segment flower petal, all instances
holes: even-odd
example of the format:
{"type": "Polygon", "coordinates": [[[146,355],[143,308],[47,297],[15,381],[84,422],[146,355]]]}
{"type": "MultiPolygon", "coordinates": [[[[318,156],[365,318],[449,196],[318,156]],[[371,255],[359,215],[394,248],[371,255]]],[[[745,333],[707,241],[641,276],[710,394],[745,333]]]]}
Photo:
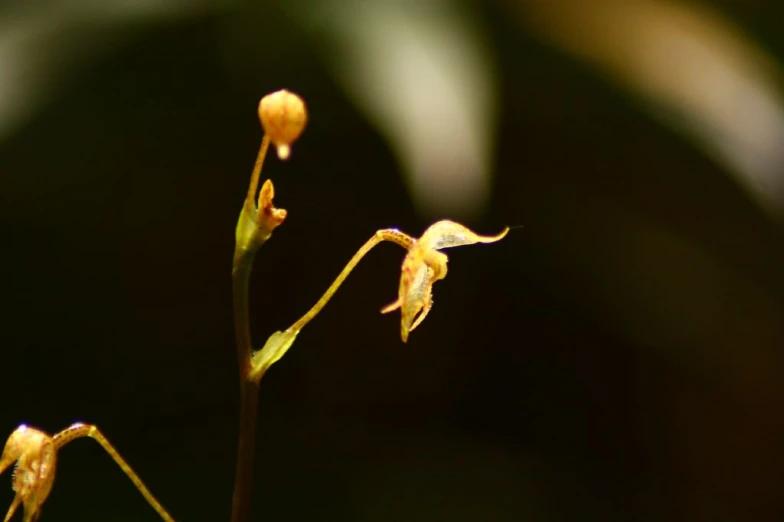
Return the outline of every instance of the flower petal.
{"type": "Polygon", "coordinates": [[[430,226],[418,241],[424,248],[437,249],[468,245],[478,243],[492,243],[500,240],[508,233],[509,227],[505,228],[500,234],[493,236],[480,236],[464,226],[455,222],[447,220],[442,220],[430,226]]]}

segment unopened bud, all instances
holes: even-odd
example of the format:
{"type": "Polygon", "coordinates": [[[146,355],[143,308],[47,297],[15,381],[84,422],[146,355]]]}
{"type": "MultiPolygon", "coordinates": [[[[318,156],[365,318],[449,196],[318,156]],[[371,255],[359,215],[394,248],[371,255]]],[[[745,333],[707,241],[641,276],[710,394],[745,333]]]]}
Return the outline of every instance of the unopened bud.
{"type": "Polygon", "coordinates": [[[307,122],[307,111],[303,100],[295,94],[283,89],[263,97],[259,105],[259,116],[263,127],[272,144],[276,147],[279,158],[284,160],[289,157],[291,144],[301,135],[307,122]]]}

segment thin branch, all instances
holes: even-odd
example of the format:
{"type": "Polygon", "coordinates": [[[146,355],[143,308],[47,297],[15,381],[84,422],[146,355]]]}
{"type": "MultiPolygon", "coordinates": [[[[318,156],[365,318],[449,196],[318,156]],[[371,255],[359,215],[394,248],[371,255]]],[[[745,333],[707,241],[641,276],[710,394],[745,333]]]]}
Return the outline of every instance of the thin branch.
{"type": "Polygon", "coordinates": [[[382,241],[391,241],[401,246],[406,249],[410,249],[414,242],[412,238],[396,229],[383,229],[377,231],[356,253],[347,264],[331,285],[314,306],[301,318],[288,329],[291,331],[298,332],[303,328],[321,311],[350,273],[367,253],[382,241]]]}
{"type": "Polygon", "coordinates": [[[77,423],[56,434],[53,438],[53,442],[56,448],[60,448],[75,439],[85,437],[93,438],[109,455],[134,484],[137,489],[165,522],[174,522],[174,520],[157,499],[152,494],[140,478],[96,426],[87,424],[77,423]]]}

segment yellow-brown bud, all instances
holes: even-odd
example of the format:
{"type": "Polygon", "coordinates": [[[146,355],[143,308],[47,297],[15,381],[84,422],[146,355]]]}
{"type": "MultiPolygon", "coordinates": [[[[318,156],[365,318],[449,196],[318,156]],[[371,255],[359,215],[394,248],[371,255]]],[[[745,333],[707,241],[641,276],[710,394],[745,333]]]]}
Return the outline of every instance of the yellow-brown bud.
{"type": "Polygon", "coordinates": [[[284,160],[289,157],[291,144],[301,135],[307,122],[307,113],[304,101],[297,95],[284,89],[268,95],[262,98],[259,105],[259,116],[263,127],[272,144],[276,147],[279,158],[284,160]]]}

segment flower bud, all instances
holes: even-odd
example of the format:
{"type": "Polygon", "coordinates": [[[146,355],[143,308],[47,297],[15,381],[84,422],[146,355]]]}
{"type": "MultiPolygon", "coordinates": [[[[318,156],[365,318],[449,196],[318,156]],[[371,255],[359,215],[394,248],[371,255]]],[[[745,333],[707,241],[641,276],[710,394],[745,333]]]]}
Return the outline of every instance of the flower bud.
{"type": "Polygon", "coordinates": [[[272,144],[276,147],[279,158],[283,161],[289,157],[291,144],[301,135],[307,122],[307,111],[303,100],[295,94],[283,89],[263,97],[259,105],[259,116],[263,127],[272,144]]]}

